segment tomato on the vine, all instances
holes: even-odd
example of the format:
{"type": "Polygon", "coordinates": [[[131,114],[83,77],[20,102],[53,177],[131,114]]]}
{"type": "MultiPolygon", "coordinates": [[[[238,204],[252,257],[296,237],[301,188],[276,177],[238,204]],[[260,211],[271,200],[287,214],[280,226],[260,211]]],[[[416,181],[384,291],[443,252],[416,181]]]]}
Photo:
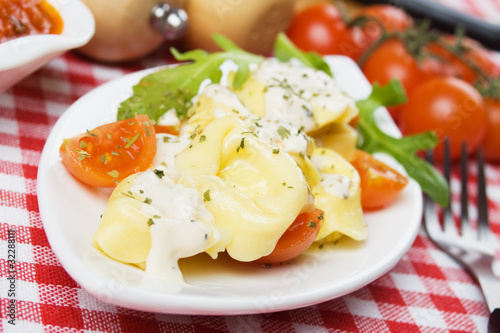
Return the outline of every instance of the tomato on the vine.
{"type": "Polygon", "coordinates": [[[295,15],[287,31],[289,37],[296,46],[305,51],[314,51],[322,55],[335,54],[345,55],[357,61],[364,53],[382,34],[382,26],[389,32],[400,31],[410,27],[413,23],[411,18],[403,11],[396,7],[388,5],[376,5],[368,6],[358,14],[357,18],[347,23],[338,7],[330,3],[319,3],[305,8],[295,15]]]}
{"type": "MultiPolygon", "coordinates": [[[[396,38],[392,38],[383,43],[370,55],[362,66],[362,71],[370,82],[384,85],[397,78],[401,83],[408,96],[421,83],[433,77],[441,75],[442,67],[436,59],[430,58],[425,58],[418,62],[413,55],[409,53],[402,41],[396,38]]],[[[392,116],[398,120],[401,107],[399,106],[388,108],[392,116]]]]}
{"type": "Polygon", "coordinates": [[[475,82],[479,75],[474,66],[477,66],[477,70],[483,71],[485,75],[494,76],[498,75],[499,65],[493,60],[493,56],[491,51],[485,48],[478,42],[469,38],[463,38],[458,46],[456,36],[447,35],[443,37],[441,41],[445,46],[441,45],[438,42],[432,43],[428,46],[428,51],[436,55],[442,59],[442,65],[446,72],[446,74],[460,78],[467,82],[471,83],[475,82]],[[453,52],[460,53],[463,60],[453,52]]]}
{"type": "Polygon", "coordinates": [[[101,126],[63,141],[59,151],[64,166],[73,176],[88,185],[102,187],[112,187],[131,174],[148,169],[156,153],[156,136],[154,128],[147,115],[137,115],[133,118],[119,121],[101,126]]]}
{"type": "Polygon", "coordinates": [[[352,41],[348,25],[345,23],[340,12],[335,5],[327,3],[323,3],[310,6],[301,11],[294,16],[288,29],[287,34],[294,44],[301,49],[305,51],[314,51],[322,55],[333,54],[344,54],[343,50],[351,45],[352,41]]]}
{"type": "Polygon", "coordinates": [[[357,14],[357,18],[363,18],[368,19],[363,25],[363,31],[369,40],[374,41],[380,38],[384,28],[387,33],[392,33],[398,31],[403,31],[413,26],[413,20],[403,9],[390,5],[378,4],[364,6],[357,14]]]}
{"type": "Polygon", "coordinates": [[[500,100],[496,100],[492,98],[485,98],[485,107],[488,115],[487,126],[486,134],[481,144],[486,160],[494,162],[500,161],[500,100]]]}
{"type": "Polygon", "coordinates": [[[323,223],[324,217],[324,212],[318,209],[312,210],[314,211],[299,214],[295,220],[280,238],[275,247],[272,253],[257,260],[255,262],[263,264],[271,264],[283,262],[293,259],[305,251],[314,241],[323,223]]]}
{"type": "Polygon", "coordinates": [[[355,167],[358,172],[360,177],[361,195],[361,201],[363,210],[374,210],[386,206],[395,200],[408,183],[408,179],[397,171],[386,164],[376,159],[370,154],[360,150],[356,150],[350,162],[355,167]]]}
{"type": "MultiPolygon", "coordinates": [[[[401,129],[404,134],[414,134],[426,131],[435,131],[440,141],[449,136],[451,147],[451,158],[459,158],[462,142],[467,142],[468,152],[474,151],[480,144],[486,132],[487,120],[487,115],[482,97],[473,86],[462,80],[452,77],[438,77],[425,82],[419,86],[410,94],[408,103],[403,106],[401,111],[400,124],[401,129]]],[[[436,149],[436,159],[441,158],[443,146],[441,142],[436,149]]]]}

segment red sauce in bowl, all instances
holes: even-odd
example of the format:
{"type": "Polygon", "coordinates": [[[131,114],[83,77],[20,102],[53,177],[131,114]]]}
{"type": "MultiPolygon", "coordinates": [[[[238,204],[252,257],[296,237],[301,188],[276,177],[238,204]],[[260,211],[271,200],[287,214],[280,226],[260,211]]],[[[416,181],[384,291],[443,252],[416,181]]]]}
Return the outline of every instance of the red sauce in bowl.
{"type": "Polygon", "coordinates": [[[54,7],[45,0],[0,0],[0,43],[8,41],[19,37],[38,34],[60,34],[63,29],[63,22],[61,16],[54,7]]]}

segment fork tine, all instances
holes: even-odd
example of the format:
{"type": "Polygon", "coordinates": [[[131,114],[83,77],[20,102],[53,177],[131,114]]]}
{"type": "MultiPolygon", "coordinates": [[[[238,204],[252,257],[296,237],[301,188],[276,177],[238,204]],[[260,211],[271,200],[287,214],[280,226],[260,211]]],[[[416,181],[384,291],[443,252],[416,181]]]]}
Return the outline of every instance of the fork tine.
{"type": "MultiPolygon", "coordinates": [[[[457,229],[455,226],[454,220],[452,215],[451,206],[451,197],[445,209],[444,207],[443,214],[443,230],[447,233],[451,233],[458,234],[457,229]]],[[[450,146],[449,139],[445,137],[444,144],[444,156],[443,161],[444,175],[446,180],[448,184],[451,184],[450,180],[451,176],[451,169],[450,150],[450,146]]]]}
{"type": "Polygon", "coordinates": [[[468,161],[467,146],[465,142],[463,142],[461,148],[461,184],[461,213],[460,220],[461,232],[462,236],[466,237],[470,237],[472,235],[472,231],[469,220],[468,203],[468,161]]]}
{"type": "MultiPolygon", "coordinates": [[[[428,195],[424,195],[424,226],[428,233],[435,234],[442,231],[442,227],[439,221],[435,203],[428,195]]],[[[427,150],[425,156],[426,160],[432,165],[434,165],[434,154],[433,150],[427,150]]]]}
{"type": "Polygon", "coordinates": [[[478,196],[477,202],[478,212],[478,239],[486,239],[490,234],[488,216],[488,208],[486,192],[486,185],[484,169],[484,160],[483,153],[480,147],[477,152],[477,166],[478,170],[477,174],[478,196]]]}
{"type": "MultiPolygon", "coordinates": [[[[461,237],[455,225],[451,212],[450,201],[448,201],[448,206],[443,211],[443,229],[439,221],[439,217],[436,211],[436,205],[428,195],[424,195],[424,227],[431,241],[454,259],[470,272],[479,282],[490,311],[500,308],[500,284],[492,269],[493,257],[493,246],[491,246],[491,234],[488,227],[487,200],[485,186],[484,161],[482,152],[478,150],[477,176],[478,180],[478,231],[481,235],[476,238],[472,237],[461,237]]],[[[445,178],[449,182],[451,171],[449,148],[449,142],[446,138],[444,146],[444,156],[443,161],[445,178]]],[[[466,152],[466,146],[462,144],[462,183],[467,183],[466,152]]],[[[467,187],[463,187],[462,198],[463,206],[467,204],[467,187]]],[[[428,151],[425,159],[432,165],[432,151],[428,151]]],[[[465,218],[469,214],[461,213],[465,218]]]]}

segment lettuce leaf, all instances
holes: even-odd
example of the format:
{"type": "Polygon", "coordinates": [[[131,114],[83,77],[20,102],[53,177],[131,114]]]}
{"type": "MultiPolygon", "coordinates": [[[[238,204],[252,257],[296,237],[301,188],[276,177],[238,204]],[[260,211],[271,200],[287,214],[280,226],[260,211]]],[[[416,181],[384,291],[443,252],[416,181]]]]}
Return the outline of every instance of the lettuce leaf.
{"type": "Polygon", "coordinates": [[[320,55],[314,52],[304,52],[297,48],[285,34],[281,32],[277,37],[274,44],[274,55],[279,61],[286,62],[294,58],[298,60],[306,66],[320,70],[326,73],[330,76],[333,76],[329,66],[320,55]]]}
{"type": "Polygon", "coordinates": [[[141,79],[139,83],[133,87],[133,95],[121,103],[118,110],[117,120],[129,119],[136,114],[147,114],[151,120],[156,121],[171,108],[175,109],[178,118],[182,120],[187,117],[187,112],[191,104],[192,98],[196,96],[203,81],[208,79],[213,83],[219,83],[222,76],[221,65],[228,60],[234,61],[238,66],[233,83],[233,87],[237,88],[243,84],[250,74],[249,63],[259,63],[265,58],[242,50],[226,38],[219,35],[214,37],[224,51],[212,53],[208,53],[202,50],[195,50],[181,53],[172,47],[171,51],[177,61],[191,61],[177,66],[171,66],[150,74],[141,79]]]}

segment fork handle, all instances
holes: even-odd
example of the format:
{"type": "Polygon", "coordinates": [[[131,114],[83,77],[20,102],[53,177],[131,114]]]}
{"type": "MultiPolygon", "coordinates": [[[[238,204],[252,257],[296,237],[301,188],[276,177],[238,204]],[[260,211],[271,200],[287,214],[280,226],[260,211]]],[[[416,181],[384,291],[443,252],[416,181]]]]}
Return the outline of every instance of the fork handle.
{"type": "Polygon", "coordinates": [[[488,323],[488,333],[500,333],[500,280],[495,276],[491,267],[491,262],[488,260],[483,260],[475,263],[472,267],[473,273],[477,279],[480,285],[487,303],[488,307],[491,311],[488,323]]]}
{"type": "Polygon", "coordinates": [[[490,316],[488,324],[488,333],[496,333],[500,332],[500,308],[495,308],[497,309],[494,309],[490,315],[490,316]]]}
{"type": "Polygon", "coordinates": [[[482,259],[476,260],[471,266],[472,272],[478,281],[480,285],[486,300],[489,309],[493,312],[500,308],[500,279],[497,278],[493,272],[491,259],[485,258],[487,257],[482,257],[482,259]]]}

